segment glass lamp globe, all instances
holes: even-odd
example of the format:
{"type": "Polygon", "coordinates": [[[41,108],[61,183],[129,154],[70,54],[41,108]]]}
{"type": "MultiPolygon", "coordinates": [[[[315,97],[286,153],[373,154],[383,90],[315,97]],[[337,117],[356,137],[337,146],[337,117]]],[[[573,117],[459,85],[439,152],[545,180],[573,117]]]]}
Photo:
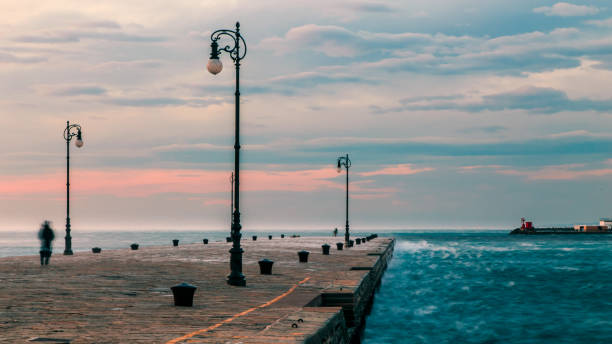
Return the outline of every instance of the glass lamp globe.
{"type": "Polygon", "coordinates": [[[337,168],[337,172],[340,173],[341,173],[342,169],[341,166],[338,166],[337,168]]]}
{"type": "Polygon", "coordinates": [[[207,69],[211,74],[215,75],[221,72],[223,66],[221,62],[218,58],[210,58],[207,64],[207,69]]]}
{"type": "Polygon", "coordinates": [[[83,143],[82,139],[77,139],[75,142],[76,147],[80,148],[82,147],[84,143],[83,143]]]}

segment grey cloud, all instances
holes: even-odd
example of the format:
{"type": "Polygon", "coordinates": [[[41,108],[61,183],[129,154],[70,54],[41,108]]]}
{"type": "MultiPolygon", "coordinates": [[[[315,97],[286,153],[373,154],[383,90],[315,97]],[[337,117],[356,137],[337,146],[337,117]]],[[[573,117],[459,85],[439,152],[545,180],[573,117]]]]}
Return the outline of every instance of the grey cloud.
{"type": "Polygon", "coordinates": [[[98,86],[74,86],[65,88],[52,92],[53,95],[60,96],[71,96],[88,95],[92,95],[97,96],[106,94],[107,90],[105,88],[98,86]]]}
{"type": "Polygon", "coordinates": [[[483,96],[480,102],[468,102],[464,100],[454,100],[430,101],[427,99],[417,99],[413,98],[400,101],[401,105],[399,106],[385,108],[374,106],[370,108],[373,113],[380,113],[397,112],[413,110],[458,110],[470,112],[514,110],[524,110],[532,113],[551,114],[566,111],[594,111],[603,112],[612,111],[612,100],[569,99],[564,92],[554,89],[548,88],[528,87],[509,92],[483,96]]]}
{"type": "Polygon", "coordinates": [[[493,125],[490,126],[472,127],[461,130],[464,133],[480,133],[478,132],[487,133],[498,133],[507,130],[507,128],[503,126],[493,125]]]}
{"type": "Polygon", "coordinates": [[[467,105],[466,109],[472,111],[493,110],[491,111],[510,110],[517,109],[549,114],[565,111],[612,111],[612,100],[599,100],[581,99],[573,100],[569,99],[565,93],[556,89],[531,87],[525,89],[521,89],[513,92],[503,93],[483,97],[482,104],[467,105]]]}
{"type": "Polygon", "coordinates": [[[431,74],[461,74],[477,72],[493,72],[497,74],[514,74],[524,72],[535,72],[563,68],[579,67],[581,58],[597,59],[597,57],[612,54],[612,40],[602,32],[596,33],[583,33],[575,28],[559,28],[546,33],[537,31],[514,35],[495,37],[454,36],[442,34],[428,34],[408,32],[402,33],[384,33],[361,31],[352,31],[339,26],[310,24],[292,28],[284,36],[265,39],[259,45],[274,49],[278,53],[286,53],[304,50],[317,52],[333,58],[342,57],[355,67],[393,72],[404,71],[431,74]]]}
{"type": "MultiPolygon", "coordinates": [[[[281,76],[265,80],[250,82],[244,82],[241,86],[244,95],[253,94],[268,94],[270,93],[288,95],[294,95],[306,89],[313,88],[320,86],[334,84],[352,84],[367,83],[371,84],[376,83],[376,81],[353,75],[337,73],[305,72],[281,76]]],[[[234,87],[233,83],[222,85],[183,85],[184,87],[196,89],[198,94],[208,95],[212,94],[223,95],[229,94],[233,91],[234,87]]]]}
{"type": "Polygon", "coordinates": [[[360,3],[353,3],[348,5],[349,8],[359,11],[365,12],[376,13],[380,13],[393,12],[394,10],[393,8],[385,4],[376,2],[362,2],[360,3]]]}

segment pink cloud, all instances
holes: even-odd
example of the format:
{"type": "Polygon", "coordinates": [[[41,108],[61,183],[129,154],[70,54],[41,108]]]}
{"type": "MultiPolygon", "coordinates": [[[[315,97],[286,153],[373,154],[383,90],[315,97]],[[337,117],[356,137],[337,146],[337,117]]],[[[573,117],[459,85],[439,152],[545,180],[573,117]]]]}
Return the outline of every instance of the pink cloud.
{"type": "Polygon", "coordinates": [[[436,170],[433,168],[428,167],[422,168],[413,168],[411,164],[399,164],[392,167],[387,167],[379,170],[368,172],[358,173],[362,176],[388,175],[411,175],[419,173],[427,172],[436,170]]]}
{"type": "MultiPolygon", "coordinates": [[[[143,197],[160,193],[190,193],[195,194],[204,193],[227,192],[230,188],[229,178],[230,172],[222,171],[156,169],[140,170],[132,169],[110,170],[75,170],[71,171],[71,190],[76,194],[110,194],[121,197],[143,197]]],[[[328,188],[343,189],[343,183],[331,181],[338,175],[332,167],[323,169],[290,171],[280,171],[244,170],[241,175],[241,191],[286,191],[305,192],[328,188]]],[[[0,182],[0,196],[37,194],[63,194],[65,190],[65,172],[56,172],[48,174],[21,176],[16,175],[4,176],[0,182]]]]}
{"type": "Polygon", "coordinates": [[[469,166],[465,166],[459,167],[459,171],[462,172],[466,172],[478,170],[483,169],[500,169],[504,167],[505,166],[499,165],[473,165],[469,166]]]}
{"type": "Polygon", "coordinates": [[[610,175],[612,175],[612,169],[608,168],[602,169],[580,170],[571,170],[566,167],[557,166],[559,167],[548,167],[533,171],[507,170],[498,170],[497,173],[504,175],[510,175],[523,176],[530,180],[574,180],[591,177],[600,177],[610,175]]]}

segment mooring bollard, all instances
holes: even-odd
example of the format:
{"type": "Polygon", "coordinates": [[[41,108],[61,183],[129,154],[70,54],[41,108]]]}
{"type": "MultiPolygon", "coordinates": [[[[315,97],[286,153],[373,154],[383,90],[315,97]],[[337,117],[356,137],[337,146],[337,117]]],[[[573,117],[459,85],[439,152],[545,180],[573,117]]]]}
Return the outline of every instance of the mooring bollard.
{"type": "Polygon", "coordinates": [[[326,244],[322,245],[322,254],[325,255],[329,255],[330,253],[330,245],[326,244]]]}
{"type": "Polygon", "coordinates": [[[366,238],[361,238],[362,245],[363,244],[367,243],[366,242],[366,238]]]}
{"type": "Polygon", "coordinates": [[[172,240],[173,244],[174,247],[178,247],[179,241],[178,239],[174,239],[172,240]]]}
{"type": "Polygon", "coordinates": [[[300,263],[306,263],[308,262],[308,258],[309,252],[304,250],[298,252],[299,260],[300,263]]]}
{"type": "Polygon", "coordinates": [[[356,238],[356,244],[359,245],[361,244],[361,238],[356,238]]]}
{"type": "Polygon", "coordinates": [[[171,287],[173,293],[175,306],[179,306],[192,307],[193,305],[193,297],[197,287],[186,283],[181,283],[181,284],[171,287]]]}
{"type": "Polygon", "coordinates": [[[138,250],[139,246],[137,243],[134,243],[130,245],[132,251],[133,250],[138,250]]]}
{"type": "Polygon", "coordinates": [[[260,274],[272,275],[272,267],[274,262],[270,260],[266,259],[263,259],[258,262],[260,267],[260,274]]]}
{"type": "Polygon", "coordinates": [[[347,247],[349,247],[349,248],[354,246],[354,240],[349,240],[347,247]]]}
{"type": "Polygon", "coordinates": [[[253,237],[252,235],[252,240],[255,241],[257,240],[257,236],[255,234],[253,237]]]}
{"type": "Polygon", "coordinates": [[[97,247],[93,247],[92,250],[93,253],[101,253],[101,248],[97,247]]]}
{"type": "Polygon", "coordinates": [[[272,235],[268,235],[269,240],[272,240],[272,235]]]}
{"type": "Polygon", "coordinates": [[[340,242],[338,242],[337,244],[336,242],[337,250],[340,250],[338,251],[342,250],[343,250],[343,248],[344,244],[340,242]]]}
{"type": "Polygon", "coordinates": [[[232,242],[232,238],[230,237],[226,237],[226,241],[227,243],[231,243],[232,242]]]}
{"type": "Polygon", "coordinates": [[[208,241],[210,241],[206,238],[203,239],[203,244],[208,244],[208,241]]]}
{"type": "Polygon", "coordinates": [[[284,238],[285,236],[285,234],[281,234],[281,238],[284,238]]]}

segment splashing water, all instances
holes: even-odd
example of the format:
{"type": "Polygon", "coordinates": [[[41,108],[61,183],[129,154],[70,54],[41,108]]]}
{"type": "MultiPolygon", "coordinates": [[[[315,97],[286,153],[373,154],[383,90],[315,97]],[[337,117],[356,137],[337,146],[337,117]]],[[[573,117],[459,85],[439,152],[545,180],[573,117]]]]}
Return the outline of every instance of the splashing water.
{"type": "Polygon", "coordinates": [[[393,259],[383,279],[380,289],[376,295],[372,312],[367,319],[363,344],[387,343],[612,343],[612,236],[510,236],[505,232],[482,232],[452,233],[426,232],[392,234],[398,239],[393,259]]]}

